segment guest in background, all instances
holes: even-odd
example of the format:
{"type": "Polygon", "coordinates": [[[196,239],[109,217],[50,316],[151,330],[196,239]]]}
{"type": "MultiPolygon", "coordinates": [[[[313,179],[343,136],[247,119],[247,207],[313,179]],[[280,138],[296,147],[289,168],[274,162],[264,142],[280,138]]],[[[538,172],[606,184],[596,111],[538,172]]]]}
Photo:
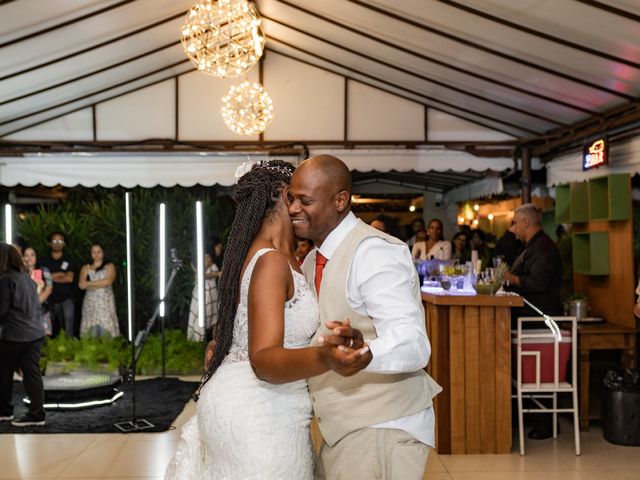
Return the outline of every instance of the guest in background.
{"type": "Polygon", "coordinates": [[[470,260],[470,251],[468,239],[467,235],[463,232],[458,232],[453,236],[452,243],[452,253],[451,258],[455,260],[459,263],[463,264],[470,260]]]}
{"type": "Polygon", "coordinates": [[[50,313],[46,308],[46,302],[53,290],[53,282],[49,270],[45,267],[37,268],[37,256],[35,250],[29,246],[23,249],[23,259],[29,271],[31,279],[35,282],[41,306],[41,312],[45,335],[52,336],[52,326],[50,313]]]}
{"type": "Polygon", "coordinates": [[[94,244],[91,248],[91,263],[83,266],[80,272],[79,288],[86,291],[82,306],[82,314],[80,330],[80,336],[87,335],[95,337],[101,336],[106,334],[115,337],[120,335],[119,326],[115,306],[115,301],[112,286],[116,278],[116,270],[113,262],[105,260],[103,248],[98,244],[94,244]]]}
{"type": "Polygon", "coordinates": [[[378,230],[388,234],[394,237],[399,239],[406,238],[402,233],[402,229],[397,218],[388,215],[380,214],[369,225],[378,230]]]}
{"type": "Polygon", "coordinates": [[[427,233],[426,229],[422,229],[415,232],[414,236],[416,240],[411,248],[413,261],[426,260],[426,247],[427,233]]]}
{"type": "Polygon", "coordinates": [[[411,223],[411,229],[412,235],[406,242],[410,249],[412,248],[416,241],[416,232],[420,231],[425,229],[425,224],[423,218],[415,218],[411,223]]]}
{"type": "MultiPolygon", "coordinates": [[[[440,220],[433,218],[429,223],[426,232],[426,237],[424,241],[417,240],[412,248],[412,257],[416,260],[425,260],[429,259],[446,260],[451,260],[451,243],[444,240],[443,233],[443,225],[440,220]]],[[[417,231],[415,236],[418,237],[417,231]]]]}
{"type": "Polygon", "coordinates": [[[301,266],[308,253],[312,250],[314,246],[312,241],[308,239],[304,239],[296,238],[296,246],[294,254],[298,262],[301,266]]]}
{"type": "Polygon", "coordinates": [[[66,331],[67,335],[72,337],[76,334],[74,332],[75,322],[74,289],[74,265],[69,257],[64,253],[65,243],[65,235],[59,232],[52,232],[49,238],[50,255],[41,258],[39,264],[41,267],[45,267],[50,271],[53,281],[53,290],[51,295],[48,300],[52,317],[54,332],[54,336],[61,328],[66,331]]]}
{"type": "MultiPolygon", "coordinates": [[[[524,204],[516,209],[510,229],[520,241],[524,242],[524,249],[514,262],[509,272],[505,273],[504,279],[509,283],[508,289],[514,291],[525,298],[534,305],[548,315],[563,315],[563,306],[561,298],[562,276],[562,263],[559,250],[555,243],[542,229],[540,209],[532,204],[524,204]]],[[[552,419],[548,416],[534,415],[533,428],[528,435],[531,439],[545,439],[552,437],[552,419]]],[[[525,305],[524,307],[516,307],[511,309],[511,319],[512,329],[517,328],[517,317],[540,316],[537,312],[525,305]]]]}
{"type": "Polygon", "coordinates": [[[385,233],[387,233],[388,229],[386,224],[384,220],[379,217],[376,218],[370,222],[370,226],[376,229],[385,233]]]}
{"type": "Polygon", "coordinates": [[[204,326],[200,326],[198,311],[198,290],[197,277],[192,294],[187,332],[187,338],[192,341],[203,341],[206,336],[210,336],[213,329],[217,323],[218,303],[218,289],[217,284],[218,280],[221,275],[221,265],[215,263],[222,258],[222,242],[216,239],[214,242],[214,247],[204,254],[204,275],[205,279],[204,290],[205,295],[204,310],[205,315],[204,326]]]}
{"type": "Polygon", "coordinates": [[[633,310],[635,316],[639,318],[640,318],[640,279],[636,288],[635,292],[637,296],[636,303],[633,310]]]}
{"type": "Polygon", "coordinates": [[[481,262],[480,272],[481,271],[491,266],[491,251],[485,243],[486,235],[484,231],[480,229],[475,229],[471,231],[470,238],[471,251],[476,250],[478,253],[478,258],[481,262]]]}
{"type": "MultiPolygon", "coordinates": [[[[510,229],[520,241],[524,243],[523,250],[504,277],[510,284],[509,289],[523,296],[548,315],[563,315],[563,306],[561,298],[562,276],[562,263],[559,250],[554,241],[542,230],[540,209],[532,204],[524,204],[516,209],[512,225],[510,229]]],[[[536,312],[526,306],[512,309],[512,321],[521,316],[538,316],[536,312]]]]}
{"type": "Polygon", "coordinates": [[[499,258],[508,265],[512,266],[524,247],[523,243],[519,240],[511,230],[507,230],[498,240],[492,254],[492,259],[497,259],[499,258]]]}
{"type": "Polygon", "coordinates": [[[43,383],[40,373],[41,348],[45,337],[42,324],[40,304],[35,284],[31,279],[22,257],[16,248],[5,243],[0,243],[0,421],[11,421],[13,426],[21,427],[45,425],[45,420],[43,383]],[[12,400],[13,376],[16,367],[23,371],[23,384],[30,401],[27,414],[18,420],[14,420],[12,400]]]}

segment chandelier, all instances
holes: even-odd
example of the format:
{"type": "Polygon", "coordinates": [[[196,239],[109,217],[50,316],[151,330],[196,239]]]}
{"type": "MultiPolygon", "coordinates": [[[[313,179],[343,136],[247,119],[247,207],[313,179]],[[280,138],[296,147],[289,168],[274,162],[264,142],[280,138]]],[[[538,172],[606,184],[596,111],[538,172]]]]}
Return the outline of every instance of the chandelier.
{"type": "Polygon", "coordinates": [[[222,78],[239,76],[244,74],[259,60],[262,55],[266,39],[260,28],[261,20],[252,4],[247,0],[202,0],[190,9],[181,30],[181,42],[187,56],[199,71],[222,78]]]}
{"type": "Polygon", "coordinates": [[[234,132],[241,135],[253,135],[261,133],[265,130],[267,125],[273,119],[273,105],[271,99],[260,84],[245,81],[240,84],[232,86],[222,100],[223,105],[221,109],[221,113],[224,121],[228,128],[234,132]]]}

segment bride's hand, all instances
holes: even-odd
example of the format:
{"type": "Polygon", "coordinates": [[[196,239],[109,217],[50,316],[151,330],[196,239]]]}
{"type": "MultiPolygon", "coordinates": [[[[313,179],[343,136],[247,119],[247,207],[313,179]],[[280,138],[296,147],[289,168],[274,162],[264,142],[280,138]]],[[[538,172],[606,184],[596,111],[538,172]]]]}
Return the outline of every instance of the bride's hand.
{"type": "Polygon", "coordinates": [[[356,350],[341,345],[336,347],[336,346],[327,345],[322,348],[325,366],[342,376],[351,376],[356,374],[367,366],[373,358],[366,343],[364,347],[356,350]]]}

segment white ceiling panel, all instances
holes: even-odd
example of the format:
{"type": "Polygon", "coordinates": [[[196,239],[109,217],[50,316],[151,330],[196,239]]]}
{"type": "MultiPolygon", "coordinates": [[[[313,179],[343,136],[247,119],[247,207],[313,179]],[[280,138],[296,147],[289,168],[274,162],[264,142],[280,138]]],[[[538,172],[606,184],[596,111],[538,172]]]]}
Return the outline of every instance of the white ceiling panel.
{"type": "MultiPolygon", "coordinates": [[[[265,18],[263,25],[268,35],[267,49],[285,54],[292,73],[313,67],[323,69],[327,78],[346,77],[476,124],[525,140],[553,134],[559,127],[572,126],[627,105],[633,106],[640,95],[640,5],[637,0],[594,2],[571,0],[344,0],[256,0],[256,5],[265,18]],[[292,67],[294,59],[305,67],[292,67]]],[[[0,4],[0,136],[48,121],[176,75],[192,71],[179,45],[179,30],[184,14],[195,0],[18,0],[0,4]]],[[[275,93],[285,89],[277,81],[305,82],[282,75],[264,79],[275,93]]],[[[265,137],[293,139],[288,134],[268,130],[265,137]]],[[[333,87],[324,100],[332,104],[333,87]]],[[[319,108],[324,106],[322,99],[314,98],[319,108]]],[[[272,128],[284,128],[275,119],[272,128]]]]}

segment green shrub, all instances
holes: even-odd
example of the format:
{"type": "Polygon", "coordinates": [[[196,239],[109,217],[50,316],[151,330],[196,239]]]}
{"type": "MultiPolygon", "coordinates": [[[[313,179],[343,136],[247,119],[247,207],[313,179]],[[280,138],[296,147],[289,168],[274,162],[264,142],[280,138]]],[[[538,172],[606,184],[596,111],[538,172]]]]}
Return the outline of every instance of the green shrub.
{"type": "MultiPolygon", "coordinates": [[[[113,337],[104,336],[95,338],[91,337],[73,338],[67,336],[63,330],[56,338],[49,338],[45,341],[41,361],[41,367],[44,372],[53,363],[64,363],[64,373],[82,369],[99,370],[117,371],[123,373],[129,369],[131,362],[131,345],[124,337],[113,337]]],[[[166,373],[178,375],[202,374],[204,347],[202,343],[189,341],[181,330],[166,330],[165,335],[165,347],[166,373]]],[[[161,334],[149,334],[138,361],[136,370],[137,374],[153,375],[161,373],[162,359],[162,347],[161,334]]]]}

